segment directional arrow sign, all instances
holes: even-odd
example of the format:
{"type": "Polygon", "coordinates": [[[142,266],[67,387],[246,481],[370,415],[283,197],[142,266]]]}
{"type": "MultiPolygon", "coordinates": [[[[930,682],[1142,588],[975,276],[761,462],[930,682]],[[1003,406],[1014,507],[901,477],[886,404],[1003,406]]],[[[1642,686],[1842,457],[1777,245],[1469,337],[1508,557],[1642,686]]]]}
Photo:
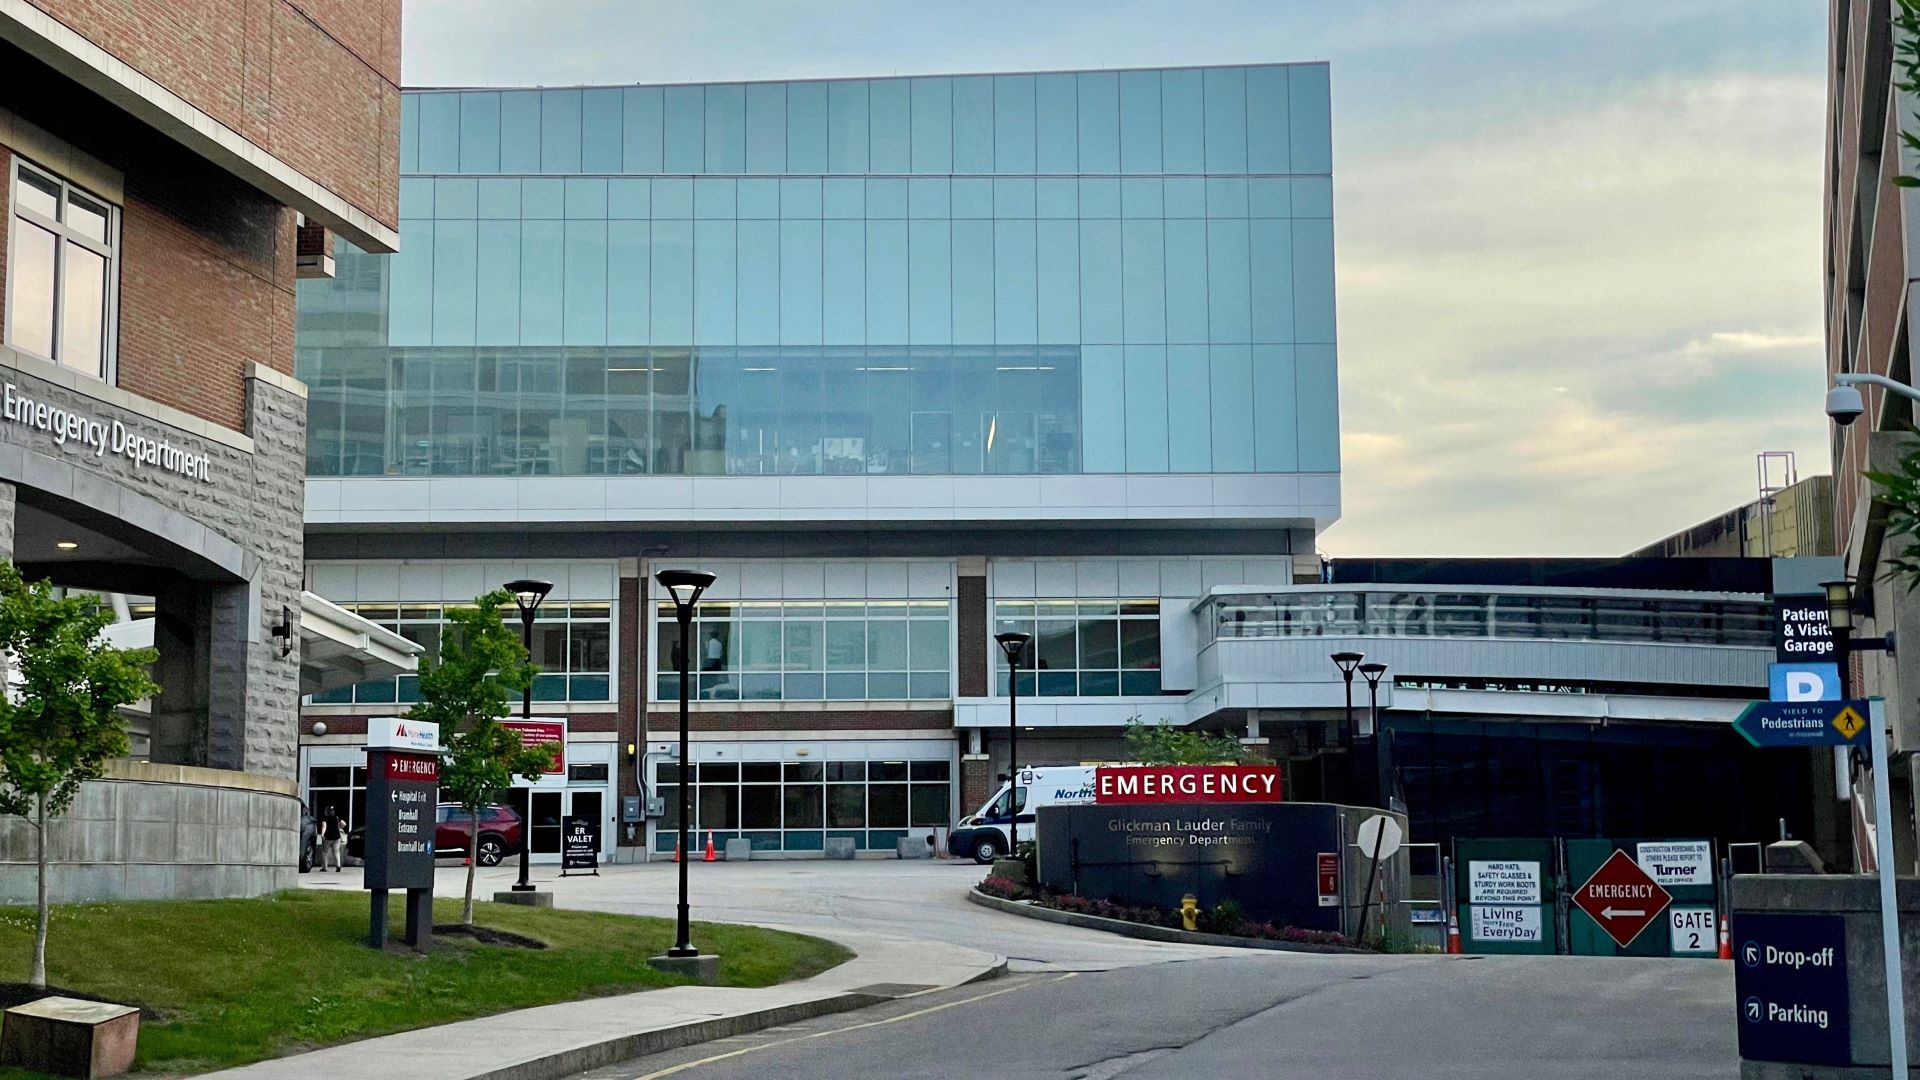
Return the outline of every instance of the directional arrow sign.
{"type": "Polygon", "coordinates": [[[1734,728],[1751,744],[1757,747],[1783,747],[1837,745],[1854,745],[1867,729],[1868,704],[1858,700],[1785,702],[1777,701],[1751,702],[1734,722],[1734,728]]]}
{"type": "Polygon", "coordinates": [[[1649,925],[1661,915],[1671,902],[1671,894],[1655,881],[1625,852],[1616,850],[1573,896],[1574,903],[1600,926],[1620,947],[1625,948],[1649,925]]]}

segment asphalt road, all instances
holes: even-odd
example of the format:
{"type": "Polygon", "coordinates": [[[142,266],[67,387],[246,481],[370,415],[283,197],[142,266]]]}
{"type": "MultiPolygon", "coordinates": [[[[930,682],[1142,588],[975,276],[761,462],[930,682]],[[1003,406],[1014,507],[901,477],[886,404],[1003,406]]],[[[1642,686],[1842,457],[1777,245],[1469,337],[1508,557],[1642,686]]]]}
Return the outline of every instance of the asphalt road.
{"type": "MultiPolygon", "coordinates": [[[[1738,1077],[1730,965],[1720,961],[1545,957],[1333,957],[1153,943],[1020,918],[969,904],[963,894],[983,871],[962,862],[812,862],[692,863],[690,887],[694,918],[829,932],[842,929],[952,942],[1009,956],[1011,976],[652,1057],[587,1074],[597,1080],[762,1078],[968,1078],[1074,1080],[1272,1077],[1311,1080],[1729,1080],[1738,1077]]],[[[564,906],[671,917],[676,896],[673,865],[603,867],[601,877],[558,877],[558,867],[535,866],[532,880],[564,906]]],[[[484,898],[515,879],[511,866],[481,871],[475,892],[484,898]]],[[[325,889],[359,889],[359,874],[305,875],[302,884],[325,889]]],[[[440,871],[436,893],[459,896],[465,871],[450,866],[440,871]]]]}
{"type": "Polygon", "coordinates": [[[1289,955],[1198,960],[1095,972],[1026,974],[649,1057],[584,1075],[592,1080],[733,1080],[897,1078],[920,1080],[1177,1080],[1259,1077],[1281,1080],[1732,1080],[1737,1077],[1728,973],[1718,962],[1550,958],[1327,958],[1289,955]]]}

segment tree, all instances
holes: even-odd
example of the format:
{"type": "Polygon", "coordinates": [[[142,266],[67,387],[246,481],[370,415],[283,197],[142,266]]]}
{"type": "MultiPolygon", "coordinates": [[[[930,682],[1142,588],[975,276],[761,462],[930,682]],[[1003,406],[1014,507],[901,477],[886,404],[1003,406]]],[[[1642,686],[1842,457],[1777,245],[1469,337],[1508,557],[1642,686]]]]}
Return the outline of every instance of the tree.
{"type": "Polygon", "coordinates": [[[1129,759],[1145,764],[1233,764],[1245,761],[1250,755],[1234,736],[1204,731],[1173,727],[1164,722],[1150,726],[1135,718],[1128,722],[1125,738],[1129,759]]]}
{"type": "Polygon", "coordinates": [[[510,713],[511,700],[531,686],[537,671],[518,635],[503,619],[502,607],[512,599],[503,589],[478,597],[472,606],[450,609],[438,660],[424,663],[419,678],[419,701],[408,711],[409,720],[437,723],[448,752],[439,773],[442,796],[466,809],[472,823],[462,919],[469,927],[474,921],[473,894],[481,812],[518,776],[534,781],[554,765],[553,748],[525,748],[519,734],[499,722],[510,713]]]}
{"type": "Polygon", "coordinates": [[[98,635],[115,617],[91,596],[56,596],[48,581],[26,583],[13,563],[0,561],[0,650],[9,658],[6,692],[0,696],[0,812],[26,818],[36,831],[37,917],[30,985],[45,989],[48,924],[47,821],[69,809],[83,782],[101,777],[106,761],[128,752],[125,724],[117,708],[153,696],[158,689],[146,672],[158,655],[153,649],[122,650],[102,642],[98,635]]]}

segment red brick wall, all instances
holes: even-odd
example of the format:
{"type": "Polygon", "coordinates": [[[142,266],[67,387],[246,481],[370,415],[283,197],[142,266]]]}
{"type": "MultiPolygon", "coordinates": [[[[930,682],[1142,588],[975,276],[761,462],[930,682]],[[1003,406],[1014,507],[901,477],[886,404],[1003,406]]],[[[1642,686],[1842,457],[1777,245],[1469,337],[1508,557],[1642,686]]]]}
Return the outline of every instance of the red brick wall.
{"type": "MultiPolygon", "coordinates": [[[[638,747],[646,741],[638,725],[641,709],[641,694],[645,692],[644,657],[646,621],[638,617],[645,604],[646,583],[638,578],[622,577],[618,585],[619,592],[617,608],[619,652],[617,667],[619,710],[619,757],[617,791],[622,796],[641,795],[636,764],[626,761],[625,748],[629,743],[638,747]]],[[[644,830],[639,830],[630,843],[625,829],[620,829],[620,841],[623,845],[644,843],[644,830]]]]}
{"type": "Polygon", "coordinates": [[[30,0],[37,7],[187,101],[336,192],[390,227],[397,224],[397,152],[399,125],[400,0],[30,0]]]}

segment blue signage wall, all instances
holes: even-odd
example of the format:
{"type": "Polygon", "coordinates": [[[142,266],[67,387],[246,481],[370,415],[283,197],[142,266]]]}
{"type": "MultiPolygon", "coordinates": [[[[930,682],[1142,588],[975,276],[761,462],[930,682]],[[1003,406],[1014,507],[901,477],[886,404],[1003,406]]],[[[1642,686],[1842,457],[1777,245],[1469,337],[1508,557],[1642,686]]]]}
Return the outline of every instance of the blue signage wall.
{"type": "Polygon", "coordinates": [[[1183,894],[1192,893],[1207,909],[1229,898],[1239,903],[1246,918],[1311,929],[1340,930],[1340,907],[1319,905],[1317,854],[1342,851],[1337,807],[1330,804],[1287,803],[1279,804],[1170,804],[1053,806],[1038,812],[1038,877],[1053,891],[1171,909],[1179,907],[1183,894]]]}
{"type": "Polygon", "coordinates": [[[1845,1065],[1851,1062],[1845,918],[1838,915],[1766,913],[1736,913],[1732,920],[1736,1003],[1739,1015],[1738,1042],[1742,1059],[1820,1065],[1845,1065]]]}

